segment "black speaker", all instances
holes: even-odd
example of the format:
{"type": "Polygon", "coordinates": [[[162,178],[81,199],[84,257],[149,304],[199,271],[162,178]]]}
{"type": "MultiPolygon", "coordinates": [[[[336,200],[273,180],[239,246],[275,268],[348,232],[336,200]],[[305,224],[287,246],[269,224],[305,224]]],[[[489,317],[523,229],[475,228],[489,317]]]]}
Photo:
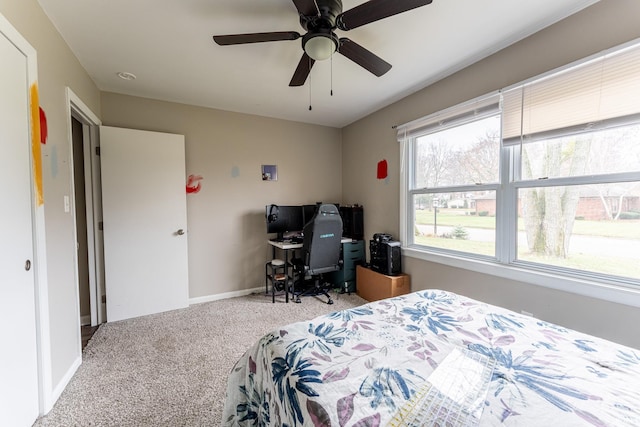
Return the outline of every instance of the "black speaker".
{"type": "Polygon", "coordinates": [[[364,240],[363,213],[363,206],[340,206],[340,212],[343,222],[343,236],[352,238],[354,240],[364,240]]]}
{"type": "Polygon", "coordinates": [[[401,243],[397,241],[387,241],[383,242],[374,240],[370,240],[370,261],[371,269],[382,274],[389,275],[391,276],[400,274],[402,270],[401,261],[401,243]]]}

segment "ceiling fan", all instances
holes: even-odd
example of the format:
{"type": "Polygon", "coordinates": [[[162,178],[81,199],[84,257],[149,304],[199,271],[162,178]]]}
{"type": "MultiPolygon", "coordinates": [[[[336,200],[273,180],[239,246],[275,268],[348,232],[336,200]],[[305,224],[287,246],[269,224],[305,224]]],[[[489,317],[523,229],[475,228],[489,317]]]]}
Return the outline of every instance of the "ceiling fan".
{"type": "Polygon", "coordinates": [[[337,29],[346,31],[398,14],[432,3],[432,0],[370,0],[342,13],[342,0],[292,0],[299,14],[301,26],[307,31],[304,36],[294,31],[269,32],[213,36],[214,41],[221,46],[275,41],[296,40],[302,37],[302,47],[304,52],[288,86],[302,86],[305,82],[315,61],[327,59],[336,51],[379,77],[391,69],[391,65],[373,53],[346,37],[338,37],[334,31],[337,29]]]}

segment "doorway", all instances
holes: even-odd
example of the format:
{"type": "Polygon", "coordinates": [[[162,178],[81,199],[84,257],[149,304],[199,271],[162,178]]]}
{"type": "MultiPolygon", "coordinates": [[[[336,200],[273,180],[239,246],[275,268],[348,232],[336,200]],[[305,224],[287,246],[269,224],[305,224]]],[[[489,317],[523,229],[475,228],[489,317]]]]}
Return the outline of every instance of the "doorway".
{"type": "Polygon", "coordinates": [[[100,121],[68,87],[67,96],[69,108],[70,149],[72,162],[72,178],[73,188],[71,204],[76,240],[76,277],[78,289],[78,303],[79,307],[78,332],[83,348],[92,334],[105,319],[103,249],[101,225],[102,218],[99,149],[99,129],[100,121]]]}
{"type": "Polygon", "coordinates": [[[80,318],[83,335],[86,326],[91,327],[91,314],[88,248],[87,227],[87,213],[85,192],[84,153],[83,124],[72,114],[71,121],[73,157],[74,197],[75,201],[74,205],[76,222],[76,229],[77,271],[80,318]]]}

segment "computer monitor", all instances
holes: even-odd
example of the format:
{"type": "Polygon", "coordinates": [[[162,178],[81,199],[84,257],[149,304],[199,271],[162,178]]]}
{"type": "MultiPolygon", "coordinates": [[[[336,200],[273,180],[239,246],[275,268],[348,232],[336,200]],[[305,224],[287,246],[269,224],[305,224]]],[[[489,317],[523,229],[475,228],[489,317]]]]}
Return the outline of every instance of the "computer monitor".
{"type": "Polygon", "coordinates": [[[302,206],[288,206],[286,214],[288,218],[287,228],[286,232],[292,233],[297,232],[301,232],[303,229],[305,224],[303,214],[303,210],[302,206]]]}
{"type": "Polygon", "coordinates": [[[303,210],[303,220],[304,224],[308,223],[313,217],[315,214],[318,207],[318,205],[316,204],[304,205],[302,206],[303,210]]]}
{"type": "Polygon", "coordinates": [[[267,234],[276,233],[277,235],[276,239],[281,241],[286,233],[292,233],[301,231],[304,227],[303,210],[303,206],[287,206],[271,204],[272,205],[266,205],[265,212],[267,234]]]}

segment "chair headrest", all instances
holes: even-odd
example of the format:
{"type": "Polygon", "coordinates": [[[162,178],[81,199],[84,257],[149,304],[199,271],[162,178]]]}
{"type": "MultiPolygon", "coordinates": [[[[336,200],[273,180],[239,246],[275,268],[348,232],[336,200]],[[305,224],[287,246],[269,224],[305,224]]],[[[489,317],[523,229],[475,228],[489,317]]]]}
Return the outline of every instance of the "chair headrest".
{"type": "Polygon", "coordinates": [[[332,204],[323,204],[319,207],[318,211],[320,214],[327,215],[339,215],[339,212],[336,206],[332,204]]]}

